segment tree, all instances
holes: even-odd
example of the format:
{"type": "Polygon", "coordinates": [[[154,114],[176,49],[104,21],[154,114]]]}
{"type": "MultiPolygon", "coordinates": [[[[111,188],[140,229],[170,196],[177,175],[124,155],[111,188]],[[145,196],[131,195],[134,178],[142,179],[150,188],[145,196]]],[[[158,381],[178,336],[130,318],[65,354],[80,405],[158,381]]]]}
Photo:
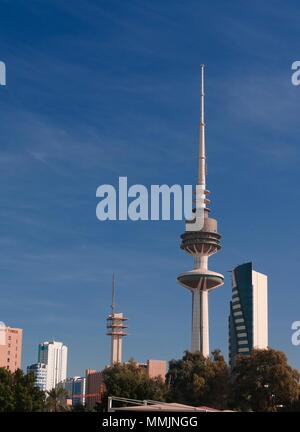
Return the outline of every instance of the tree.
{"type": "Polygon", "coordinates": [[[108,396],[113,396],[141,400],[151,399],[152,400],[164,401],[166,394],[166,386],[161,378],[157,378],[153,379],[149,378],[145,370],[140,367],[132,360],[125,364],[116,364],[103,370],[103,378],[106,390],[102,399],[102,403],[97,405],[96,410],[106,409],[108,396]]]}
{"type": "Polygon", "coordinates": [[[280,409],[280,411],[291,412],[300,412],[300,385],[299,387],[299,393],[298,398],[291,403],[284,406],[280,409]]]}
{"type": "Polygon", "coordinates": [[[8,412],[15,411],[15,397],[13,389],[13,376],[10,372],[3,368],[0,368],[0,412],[8,412]]]}
{"type": "Polygon", "coordinates": [[[218,350],[213,352],[211,357],[205,357],[199,352],[193,353],[186,351],[182,359],[178,360],[171,360],[169,364],[169,371],[167,375],[167,382],[169,386],[168,400],[196,406],[207,405],[222,409],[226,408],[229,391],[229,369],[220,351],[218,350]]]}
{"type": "Polygon", "coordinates": [[[12,373],[4,368],[0,368],[0,411],[5,412],[16,412],[39,411],[43,410],[45,402],[45,394],[36,387],[34,375],[30,373],[26,375],[19,369],[12,373]]]}
{"type": "Polygon", "coordinates": [[[228,402],[230,390],[230,370],[222,355],[220,350],[214,350],[212,354],[211,360],[213,365],[214,375],[209,384],[210,389],[207,396],[208,404],[212,406],[220,409],[224,409],[228,408],[228,402]]]}
{"type": "Polygon", "coordinates": [[[57,387],[47,392],[46,406],[46,410],[52,412],[57,412],[66,411],[68,410],[67,406],[66,401],[68,394],[66,390],[61,387],[57,387]]]}
{"type": "Polygon", "coordinates": [[[283,352],[270,349],[254,349],[249,356],[237,356],[236,365],[232,372],[232,393],[234,406],[242,410],[265,411],[277,411],[294,403],[299,398],[299,373],[288,364],[286,356],[283,352]]]}

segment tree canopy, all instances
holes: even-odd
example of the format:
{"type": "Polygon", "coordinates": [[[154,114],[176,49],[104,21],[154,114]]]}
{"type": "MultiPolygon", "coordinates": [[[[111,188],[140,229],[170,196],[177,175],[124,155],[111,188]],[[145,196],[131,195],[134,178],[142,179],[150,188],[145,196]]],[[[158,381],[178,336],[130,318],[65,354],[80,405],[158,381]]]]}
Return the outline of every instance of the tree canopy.
{"type": "Polygon", "coordinates": [[[106,389],[101,406],[105,409],[107,405],[107,400],[108,396],[113,396],[141,400],[149,399],[153,400],[164,401],[166,396],[166,386],[161,378],[157,378],[153,379],[149,378],[145,370],[132,360],[127,363],[121,364],[116,364],[103,370],[103,378],[106,389]]]}
{"type": "Polygon", "coordinates": [[[249,356],[238,356],[236,360],[236,365],[232,372],[232,394],[233,398],[232,402],[235,407],[242,410],[265,411],[277,411],[288,407],[295,403],[299,396],[299,373],[288,364],[286,356],[283,352],[272,349],[263,349],[265,350],[254,349],[249,356]]]}
{"type": "Polygon", "coordinates": [[[12,373],[4,368],[0,368],[0,412],[15,412],[38,411],[43,411],[45,399],[45,394],[35,386],[35,379],[33,374],[29,374],[25,375],[20,369],[12,373]]]}
{"type": "Polygon", "coordinates": [[[46,411],[53,412],[60,412],[67,411],[68,409],[66,401],[68,395],[67,391],[63,388],[59,386],[57,388],[51,389],[51,390],[47,392],[46,407],[46,411]]]}
{"type": "MultiPolygon", "coordinates": [[[[222,409],[230,408],[245,411],[276,411],[280,410],[291,411],[300,411],[300,402],[299,373],[289,365],[285,353],[272,349],[255,349],[248,355],[236,357],[236,365],[231,372],[219,350],[213,351],[210,357],[204,357],[200,352],[194,353],[186,351],[182,359],[171,360],[165,383],[161,378],[151,379],[144,368],[132,360],[127,363],[117,364],[107,368],[102,372],[105,386],[105,393],[101,403],[95,408],[102,411],[107,409],[107,397],[112,396],[141,400],[147,399],[160,401],[175,402],[196,406],[206,405],[212,407],[222,409]]],[[[0,412],[50,411],[54,412],[68,410],[66,400],[67,392],[59,386],[46,393],[42,392],[35,384],[35,378],[33,374],[24,374],[20,369],[13,373],[0,367],[0,412]]],[[[74,412],[85,410],[83,406],[73,407],[74,412]]]]}
{"type": "Polygon", "coordinates": [[[169,366],[169,371],[167,375],[167,382],[169,385],[169,392],[168,399],[175,402],[197,406],[206,405],[210,405],[217,408],[226,408],[227,404],[229,389],[229,369],[220,351],[216,349],[210,358],[204,357],[200,352],[194,353],[186,351],[182,359],[178,360],[171,360],[169,366]]]}

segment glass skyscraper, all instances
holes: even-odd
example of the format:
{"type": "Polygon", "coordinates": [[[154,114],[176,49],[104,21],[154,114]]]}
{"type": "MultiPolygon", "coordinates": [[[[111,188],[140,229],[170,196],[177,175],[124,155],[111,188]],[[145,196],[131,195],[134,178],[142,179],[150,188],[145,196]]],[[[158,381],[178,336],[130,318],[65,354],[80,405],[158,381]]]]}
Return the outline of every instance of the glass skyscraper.
{"type": "Polygon", "coordinates": [[[229,328],[229,363],[232,368],[235,364],[235,359],[237,355],[249,355],[253,348],[267,348],[268,344],[268,283],[267,276],[254,270],[251,262],[240,265],[233,270],[232,275],[232,299],[230,303],[229,328]]]}

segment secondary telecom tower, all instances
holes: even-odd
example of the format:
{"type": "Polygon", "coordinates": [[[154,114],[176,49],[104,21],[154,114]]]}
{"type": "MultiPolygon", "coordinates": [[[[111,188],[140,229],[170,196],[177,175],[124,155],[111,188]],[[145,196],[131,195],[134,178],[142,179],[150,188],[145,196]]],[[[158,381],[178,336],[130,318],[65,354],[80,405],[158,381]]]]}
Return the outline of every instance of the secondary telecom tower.
{"type": "Polygon", "coordinates": [[[122,338],[127,335],[125,329],[128,327],[124,323],[128,319],[122,315],[124,313],[115,313],[115,279],[113,273],[112,284],[112,296],[111,313],[107,319],[107,328],[108,330],[107,335],[111,336],[111,365],[122,362],[122,338]]]}
{"type": "Polygon", "coordinates": [[[194,257],[194,269],[190,271],[180,274],[177,279],[179,283],[192,292],[192,340],[191,351],[194,352],[200,351],[206,357],[210,355],[209,346],[209,328],[208,305],[208,295],[209,291],[218,287],[224,283],[224,276],[208,269],[208,258],[215,253],[218,252],[221,247],[220,243],[221,237],[217,229],[217,221],[209,217],[210,210],[207,206],[210,202],[207,198],[209,192],[206,188],[206,165],[205,142],[204,101],[204,65],[201,65],[201,82],[200,105],[200,124],[199,145],[198,168],[198,181],[199,189],[204,191],[204,199],[200,204],[196,198],[196,203],[195,214],[200,207],[204,213],[204,225],[200,231],[186,231],[181,236],[181,248],[194,257]]]}

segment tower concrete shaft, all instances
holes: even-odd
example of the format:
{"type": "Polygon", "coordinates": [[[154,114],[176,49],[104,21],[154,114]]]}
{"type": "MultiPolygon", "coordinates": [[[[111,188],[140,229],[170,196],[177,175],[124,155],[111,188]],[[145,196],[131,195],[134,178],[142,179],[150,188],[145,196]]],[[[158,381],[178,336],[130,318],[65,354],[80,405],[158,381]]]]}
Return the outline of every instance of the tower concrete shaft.
{"type": "Polygon", "coordinates": [[[206,187],[206,163],[205,140],[204,101],[204,64],[201,68],[200,116],[199,150],[198,163],[198,184],[204,189],[204,198],[201,203],[196,198],[196,204],[195,213],[200,207],[204,212],[204,223],[202,229],[193,231],[187,230],[181,236],[181,248],[194,257],[194,269],[186,272],[179,275],[177,279],[180,284],[192,292],[192,338],[191,351],[194,352],[200,351],[204,356],[209,356],[209,326],[208,303],[208,295],[209,291],[218,287],[224,283],[224,278],[222,274],[212,271],[208,269],[208,258],[220,250],[221,247],[220,242],[221,238],[217,228],[217,221],[209,217],[210,210],[207,206],[210,201],[206,198],[209,193],[206,187]]]}
{"type": "Polygon", "coordinates": [[[111,336],[111,365],[122,362],[122,341],[123,337],[127,335],[126,330],[127,326],[125,325],[125,321],[127,321],[127,318],[123,316],[123,313],[115,313],[115,279],[113,273],[112,288],[112,296],[111,313],[107,319],[107,335],[111,336]]]}
{"type": "Polygon", "coordinates": [[[209,356],[209,327],[208,304],[208,291],[196,289],[192,293],[192,342],[191,351],[194,352],[200,351],[204,356],[209,356]]]}

